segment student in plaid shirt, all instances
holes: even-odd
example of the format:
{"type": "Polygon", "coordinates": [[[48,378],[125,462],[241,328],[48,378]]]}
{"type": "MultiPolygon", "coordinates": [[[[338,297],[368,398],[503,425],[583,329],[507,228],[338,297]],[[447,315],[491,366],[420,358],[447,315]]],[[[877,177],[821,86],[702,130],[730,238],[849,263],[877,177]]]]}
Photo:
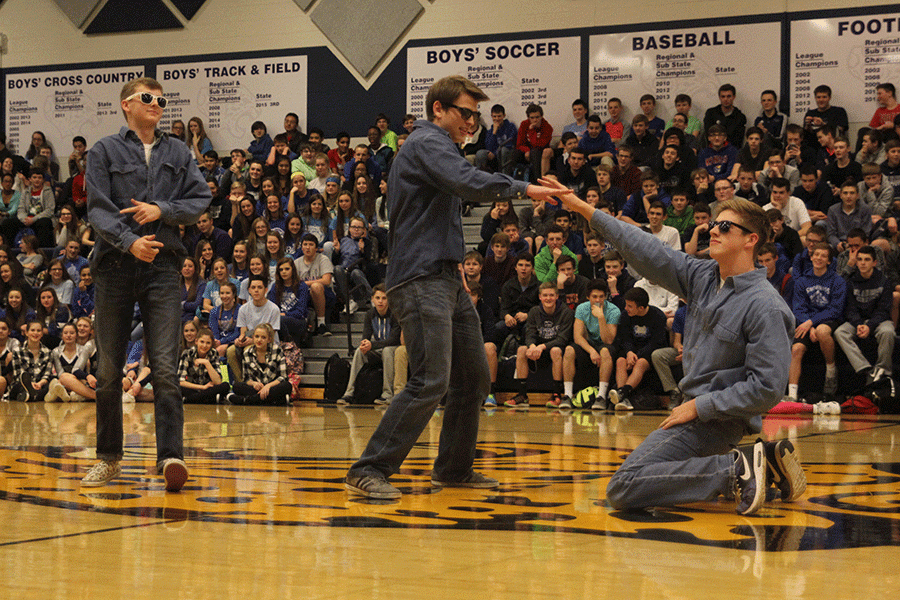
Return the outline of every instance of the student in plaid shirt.
{"type": "Polygon", "coordinates": [[[275,341],[275,332],[271,325],[264,323],[255,328],[253,334],[253,347],[243,351],[243,380],[234,382],[234,393],[228,395],[228,400],[234,404],[271,405],[283,405],[288,402],[293,387],[287,377],[287,365],[285,357],[280,347],[275,341]]]}
{"type": "Polygon", "coordinates": [[[219,364],[219,354],[212,350],[213,342],[213,336],[211,331],[205,327],[200,329],[194,346],[182,351],[178,372],[178,376],[183,398],[186,403],[209,404],[216,404],[229,393],[230,387],[228,383],[223,382],[218,370],[219,364]]]}
{"type": "Polygon", "coordinates": [[[42,401],[47,394],[49,382],[52,376],[51,351],[40,342],[43,335],[43,328],[40,321],[30,321],[26,328],[26,341],[13,353],[12,362],[12,369],[13,381],[20,383],[14,399],[22,402],[42,401]]]}

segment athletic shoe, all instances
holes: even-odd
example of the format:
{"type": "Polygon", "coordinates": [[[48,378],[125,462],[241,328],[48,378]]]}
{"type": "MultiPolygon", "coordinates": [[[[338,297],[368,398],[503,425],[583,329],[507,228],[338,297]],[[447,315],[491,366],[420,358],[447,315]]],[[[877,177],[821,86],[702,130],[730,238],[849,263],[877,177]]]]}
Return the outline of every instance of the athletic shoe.
{"type": "Polygon", "coordinates": [[[566,395],[561,396],[561,401],[558,408],[565,409],[573,409],[572,399],[566,395]]]}
{"type": "Polygon", "coordinates": [[[69,396],[70,402],[86,402],[87,398],[73,391],[74,392],[69,392],[69,396]]]}
{"type": "Polygon", "coordinates": [[[669,403],[668,408],[673,409],[681,404],[684,400],[684,395],[677,387],[669,392],[669,403]]]}
{"type": "Polygon", "coordinates": [[[497,406],[497,402],[494,394],[492,393],[488,395],[483,404],[484,407],[488,407],[490,408],[495,407],[497,406]]]}
{"type": "Polygon", "coordinates": [[[392,398],[379,397],[374,400],[374,404],[379,405],[389,405],[391,402],[392,398]]]}
{"type": "Polygon", "coordinates": [[[762,505],[766,496],[766,484],[767,464],[764,444],[760,439],[751,448],[735,449],[736,456],[734,493],[736,504],[736,510],[739,514],[746,515],[756,513],[762,505]]]}
{"type": "Polygon", "coordinates": [[[837,386],[838,384],[836,375],[830,377],[826,376],[825,382],[823,388],[823,394],[827,396],[834,396],[837,391],[837,386]]]}
{"type": "Polygon", "coordinates": [[[20,390],[17,395],[16,400],[20,402],[29,402],[34,400],[35,391],[31,385],[32,377],[29,372],[23,372],[19,379],[21,384],[20,390]]]}
{"type": "Polygon", "coordinates": [[[359,308],[359,304],[354,300],[352,298],[349,302],[348,309],[350,314],[353,314],[357,312],[359,308]]]}
{"type": "Polygon", "coordinates": [[[162,468],[162,472],[166,485],[166,491],[173,492],[177,492],[181,490],[188,478],[188,471],[186,465],[183,460],[176,458],[168,458],[163,461],[162,468]]]}
{"type": "Polygon", "coordinates": [[[345,406],[349,404],[353,397],[349,396],[345,396],[336,400],[336,404],[341,406],[345,406]]]}
{"type": "Polygon", "coordinates": [[[92,466],[91,468],[81,481],[81,485],[85,487],[100,487],[115,479],[121,475],[121,467],[118,461],[108,461],[102,460],[92,466]]]}
{"type": "Polygon", "coordinates": [[[628,397],[623,387],[610,390],[609,395],[609,402],[614,405],[615,410],[624,410],[629,411],[634,410],[634,408],[628,397]]]}
{"type": "Polygon", "coordinates": [[[883,368],[879,367],[872,367],[869,371],[866,378],[866,386],[870,385],[888,376],[886,372],[883,368]]]}
{"type": "Polygon", "coordinates": [[[136,400],[134,395],[133,395],[129,392],[124,392],[122,396],[122,399],[123,403],[135,403],[136,400]]]}
{"type": "Polygon", "coordinates": [[[69,392],[66,389],[56,378],[49,384],[48,395],[53,394],[55,399],[64,402],[70,402],[71,400],[69,392]]]}
{"type": "Polygon", "coordinates": [[[388,483],[386,479],[380,476],[372,475],[352,476],[348,475],[345,479],[345,490],[373,499],[399,499],[402,495],[401,491],[388,483]]]}
{"type": "Polygon", "coordinates": [[[432,475],[431,482],[432,486],[441,487],[469,488],[474,489],[494,489],[499,487],[499,481],[495,479],[487,477],[479,473],[472,471],[465,479],[458,481],[444,481],[437,479],[432,475]]]}
{"type": "Polygon", "coordinates": [[[504,406],[511,407],[516,407],[527,408],[530,406],[528,397],[524,394],[520,393],[510,399],[504,402],[504,406]]]}
{"type": "Polygon", "coordinates": [[[318,325],[314,333],[315,335],[327,337],[333,335],[326,324],[323,323],[318,325]]]}
{"type": "Polygon", "coordinates": [[[782,501],[787,502],[792,502],[798,499],[804,492],[807,486],[806,477],[794,446],[790,440],[784,439],[776,442],[768,442],[764,443],[768,472],[767,482],[780,490],[782,501]]]}
{"type": "Polygon", "coordinates": [[[551,398],[546,404],[546,408],[559,408],[562,401],[562,399],[559,393],[554,392],[551,396],[551,398]]]}
{"type": "Polygon", "coordinates": [[[235,404],[238,398],[237,394],[233,392],[229,392],[225,397],[224,399],[224,403],[227,404],[235,404]]]}

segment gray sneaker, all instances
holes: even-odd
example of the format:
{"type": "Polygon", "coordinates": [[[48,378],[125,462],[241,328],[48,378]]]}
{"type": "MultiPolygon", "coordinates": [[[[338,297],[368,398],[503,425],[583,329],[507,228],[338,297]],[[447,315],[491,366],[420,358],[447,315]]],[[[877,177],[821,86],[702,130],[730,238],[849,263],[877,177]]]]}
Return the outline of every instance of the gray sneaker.
{"type": "Polygon", "coordinates": [[[432,485],[438,487],[450,487],[480,489],[493,489],[499,487],[499,481],[495,479],[487,477],[479,473],[472,471],[465,479],[458,481],[443,481],[432,476],[431,481],[432,485]]]}
{"type": "Polygon", "coordinates": [[[401,491],[388,483],[386,479],[380,476],[374,475],[370,475],[352,476],[348,475],[345,479],[345,490],[355,493],[371,499],[399,499],[402,495],[401,491]]]}
{"type": "Polygon", "coordinates": [[[121,467],[118,461],[108,461],[102,460],[93,465],[86,475],[82,478],[81,485],[85,487],[100,487],[115,479],[121,475],[121,467]]]}

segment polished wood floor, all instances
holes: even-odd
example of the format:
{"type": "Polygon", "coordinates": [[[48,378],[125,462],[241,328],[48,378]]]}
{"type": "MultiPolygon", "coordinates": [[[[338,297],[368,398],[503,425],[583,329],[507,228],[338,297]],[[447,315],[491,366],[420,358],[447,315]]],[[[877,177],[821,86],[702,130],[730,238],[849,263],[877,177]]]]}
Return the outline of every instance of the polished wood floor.
{"type": "Polygon", "coordinates": [[[442,421],[437,413],[395,483],[407,493],[398,502],[369,502],[346,495],[340,479],[367,440],[382,413],[369,407],[340,409],[308,403],[284,408],[187,406],[185,438],[191,477],[183,493],[168,495],[154,473],[153,406],[127,406],[124,476],[106,488],[80,489],[79,479],[93,460],[94,408],[91,404],[0,404],[0,409],[0,598],[384,599],[663,598],[893,598],[900,587],[900,421],[894,417],[778,417],[765,420],[765,438],[792,437],[802,452],[810,484],[807,494],[796,504],[769,503],[757,516],[741,517],[725,502],[630,514],[613,512],[605,503],[605,483],[622,459],[662,418],[662,412],[628,415],[498,410],[482,414],[478,469],[502,481],[497,492],[431,489],[428,475],[442,421]]]}

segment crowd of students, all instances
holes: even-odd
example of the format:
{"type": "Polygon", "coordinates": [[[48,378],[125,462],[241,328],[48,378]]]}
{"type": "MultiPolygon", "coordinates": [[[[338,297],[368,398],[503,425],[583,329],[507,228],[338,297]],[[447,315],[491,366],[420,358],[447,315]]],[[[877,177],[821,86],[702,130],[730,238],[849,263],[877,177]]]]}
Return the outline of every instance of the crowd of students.
{"type": "MultiPolygon", "coordinates": [[[[751,122],[733,105],[737,90],[729,84],[719,88],[720,104],[695,117],[690,96],[677,94],[673,119],[666,123],[656,115],[656,100],[650,94],[639,98],[640,112],[626,123],[621,99],[610,99],[605,124],[581,99],[572,103],[573,120],[557,139],[540,106],[530,105],[519,127],[508,120],[503,106],[493,105],[490,125],[477,118],[459,152],[479,168],[506,172],[520,178],[554,177],[593,205],[696,257],[708,255],[710,216],[717,203],[739,195],[768,209],[774,236],[760,257],[769,277],[798,317],[789,396],[797,398],[802,358],[808,346],[819,345],[826,360],[825,393],[836,392],[835,339],[857,371],[871,379],[890,374],[893,333],[900,311],[900,251],[897,222],[900,210],[900,109],[892,83],[878,85],[879,108],[852,151],[846,111],[832,104],[828,86],[815,88],[816,106],[796,125],[778,112],[775,92],[762,91],[760,114],[751,122]],[[872,368],[863,350],[871,337],[877,339],[878,360],[872,368]]],[[[327,336],[334,306],[375,311],[366,324],[381,328],[362,355],[393,357],[380,349],[400,345],[375,299],[386,261],[389,226],[387,178],[394,156],[415,124],[410,114],[395,133],[384,113],[377,116],[364,144],[351,148],[349,134],[340,132],[329,149],[321,129],[298,130],[299,117],[289,112],[282,133],[270,137],[264,122],[253,122],[249,147],[232,149],[222,162],[199,118],[173,122],[171,134],[188,144],[211,189],[214,201],[195,226],[181,230],[188,256],[182,268],[185,345],[180,376],[186,401],[280,402],[291,395],[280,341],[303,346],[311,335],[327,336]]],[[[640,277],[584,219],[537,200],[525,207],[498,200],[482,218],[481,245],[467,254],[462,269],[480,313],[493,382],[502,358],[515,359],[516,393],[506,405],[526,406],[528,372],[546,362],[556,383],[548,406],[571,406],[576,375],[596,371],[595,408],[604,408],[609,401],[625,409],[653,365],[673,406],[682,399],[670,371],[680,359],[685,308],[665,290],[640,277]]],[[[87,215],[84,181],[86,139],[76,136],[68,162],[70,177],[61,182],[57,156],[42,133],[35,131],[24,157],[0,147],[0,270],[4,387],[16,388],[15,397],[92,398],[94,354],[88,325],[93,317],[93,287],[87,260],[95,239],[87,215]],[[65,358],[52,364],[51,352],[65,358]]],[[[140,364],[141,319],[136,309],[134,371],[122,381],[127,394],[139,396],[150,366],[140,364]]],[[[382,401],[389,402],[393,387],[386,374],[382,401]]],[[[496,405],[493,389],[485,404],[496,405]]]]}

